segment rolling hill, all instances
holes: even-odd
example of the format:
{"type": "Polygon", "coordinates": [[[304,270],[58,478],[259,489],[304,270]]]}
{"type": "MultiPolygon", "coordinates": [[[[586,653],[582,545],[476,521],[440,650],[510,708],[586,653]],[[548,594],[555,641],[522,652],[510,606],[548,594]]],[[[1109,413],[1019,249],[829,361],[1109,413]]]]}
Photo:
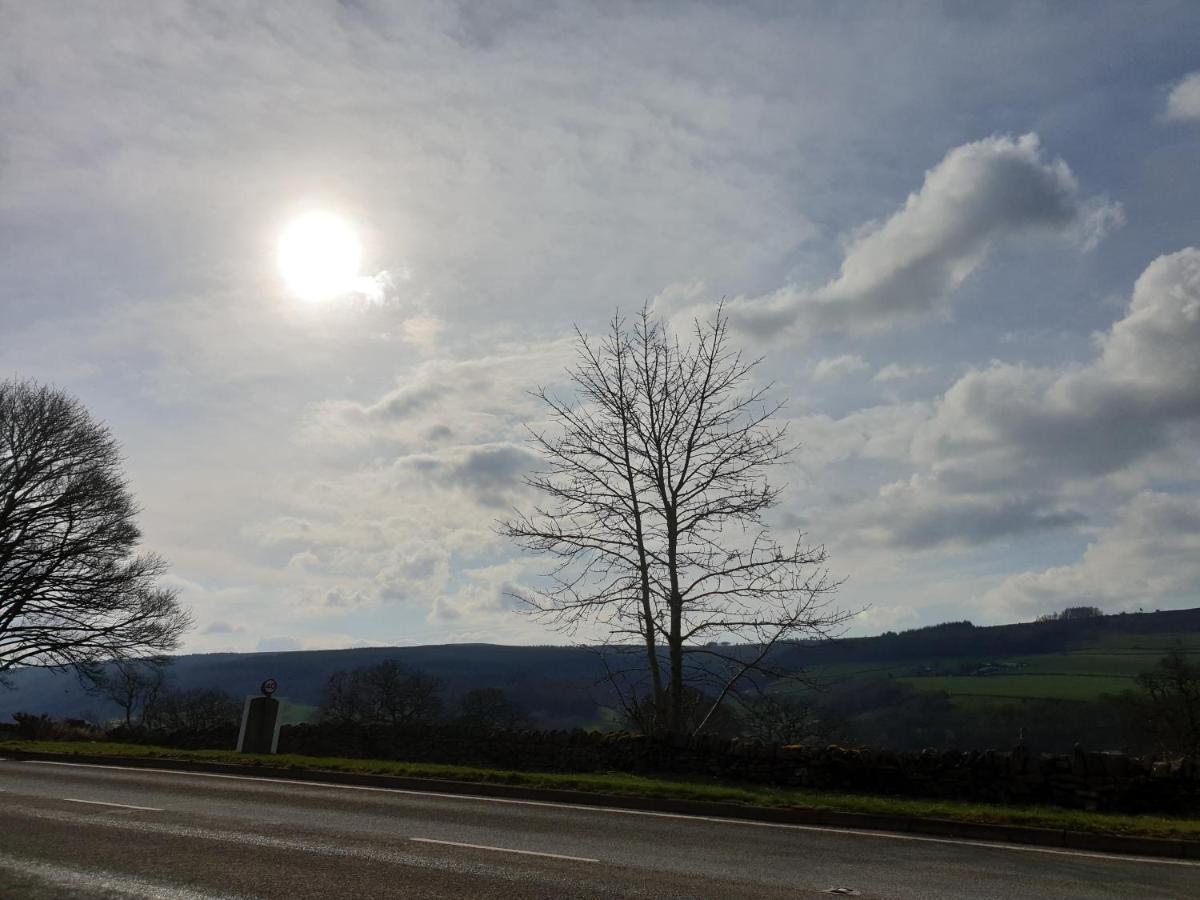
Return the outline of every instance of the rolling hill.
{"type": "MultiPolygon", "coordinates": [[[[824,687],[844,687],[859,681],[887,679],[933,693],[944,692],[957,704],[967,706],[1026,699],[1089,700],[1133,687],[1137,674],[1151,669],[1167,649],[1177,643],[1200,658],[1200,608],[982,627],[960,622],[871,637],[795,644],[786,649],[787,667],[806,670],[824,687]]],[[[279,696],[294,705],[293,716],[301,718],[318,704],[322,686],[331,673],[393,659],[442,678],[451,697],[478,686],[504,687],[543,727],[588,727],[602,724],[611,699],[598,653],[586,647],[456,644],[284,652],[192,654],[175,657],[171,677],[177,688],[219,688],[237,696],[254,693],[262,680],[273,676],[280,684],[279,696]]],[[[21,710],[60,717],[105,717],[116,713],[104,699],[88,694],[71,674],[25,669],[10,673],[11,688],[0,687],[0,721],[21,710]]]]}

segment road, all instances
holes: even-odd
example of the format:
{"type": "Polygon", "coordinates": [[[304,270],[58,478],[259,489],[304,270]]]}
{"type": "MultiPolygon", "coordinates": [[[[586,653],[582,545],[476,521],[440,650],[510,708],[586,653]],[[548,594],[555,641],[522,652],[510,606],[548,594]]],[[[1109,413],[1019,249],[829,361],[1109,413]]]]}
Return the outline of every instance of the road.
{"type": "Polygon", "coordinates": [[[1200,897],[1200,864],[821,828],[775,825],[553,804],[191,773],[0,759],[0,898],[53,898],[370,897],[627,897],[780,898],[829,897],[837,887],[862,897],[929,898],[1190,898],[1200,897]]]}

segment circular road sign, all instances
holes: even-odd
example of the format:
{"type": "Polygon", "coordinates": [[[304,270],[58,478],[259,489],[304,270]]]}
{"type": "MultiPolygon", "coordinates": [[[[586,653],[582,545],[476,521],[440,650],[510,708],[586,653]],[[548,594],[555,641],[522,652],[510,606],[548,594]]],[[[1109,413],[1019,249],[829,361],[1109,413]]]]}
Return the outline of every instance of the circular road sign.
{"type": "Polygon", "coordinates": [[[269,678],[263,681],[260,687],[262,694],[269,697],[277,691],[278,686],[276,680],[273,678],[269,678]]]}

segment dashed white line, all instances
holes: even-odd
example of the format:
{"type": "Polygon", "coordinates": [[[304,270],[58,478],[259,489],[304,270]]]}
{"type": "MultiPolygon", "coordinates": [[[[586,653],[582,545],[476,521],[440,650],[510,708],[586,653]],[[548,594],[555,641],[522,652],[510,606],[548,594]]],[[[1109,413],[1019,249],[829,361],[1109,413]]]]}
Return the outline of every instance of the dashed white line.
{"type": "Polygon", "coordinates": [[[157,808],[117,803],[73,798],[63,798],[64,802],[68,802],[136,810],[141,811],[165,811],[161,808],[157,808]]]}
{"type": "Polygon", "coordinates": [[[1131,863],[1178,866],[1200,868],[1200,863],[1183,859],[1107,853],[970,839],[964,839],[828,826],[770,822],[699,815],[564,803],[552,801],[530,800],[444,792],[333,783],[305,780],[169,769],[160,769],[92,763],[76,763],[47,760],[26,760],[31,764],[99,769],[112,769],[145,775],[158,774],[293,785],[305,787],[432,797],[454,800],[556,808],[582,813],[593,812],[598,813],[674,819],[734,826],[826,833],[881,839],[985,848],[1018,853],[1034,853],[1096,859],[1116,863],[1131,863]]]}
{"type": "Polygon", "coordinates": [[[415,837],[408,839],[414,842],[451,846],[481,850],[501,852],[540,857],[544,857],[578,862],[599,863],[599,859],[578,857],[547,852],[533,851],[474,844],[470,843],[415,837]]]}

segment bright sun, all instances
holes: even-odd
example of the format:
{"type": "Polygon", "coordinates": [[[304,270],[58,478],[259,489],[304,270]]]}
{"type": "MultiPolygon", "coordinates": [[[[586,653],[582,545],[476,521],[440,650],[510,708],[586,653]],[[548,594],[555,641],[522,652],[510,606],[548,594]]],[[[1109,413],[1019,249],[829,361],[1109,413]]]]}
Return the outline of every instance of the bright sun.
{"type": "Polygon", "coordinates": [[[351,290],[359,274],[361,259],[361,245],[353,230],[345,220],[331,213],[316,211],[297,216],[285,228],[278,242],[277,260],[280,272],[291,292],[302,299],[315,301],[333,298],[351,290]]]}

